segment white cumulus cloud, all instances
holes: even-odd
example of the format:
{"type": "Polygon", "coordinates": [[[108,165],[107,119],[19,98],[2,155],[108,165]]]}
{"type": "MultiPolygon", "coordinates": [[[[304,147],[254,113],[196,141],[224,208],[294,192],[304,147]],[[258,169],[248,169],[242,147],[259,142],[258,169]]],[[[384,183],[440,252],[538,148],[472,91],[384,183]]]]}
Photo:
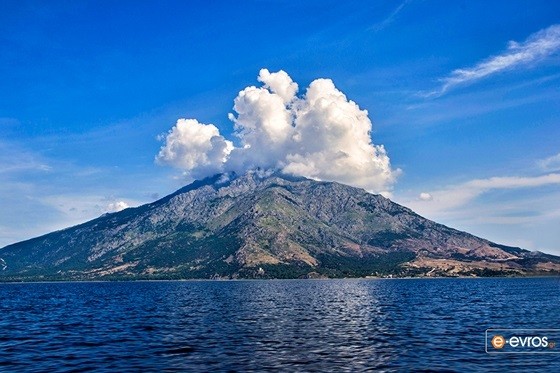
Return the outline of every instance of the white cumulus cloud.
{"type": "Polygon", "coordinates": [[[427,193],[423,192],[419,194],[419,199],[423,201],[429,201],[433,199],[433,196],[429,193],[427,193]]]}
{"type": "Polygon", "coordinates": [[[298,95],[298,86],[285,71],[271,72],[262,68],[258,77],[261,87],[251,86],[240,91],[234,101],[233,113],[229,114],[239,146],[235,147],[219,133],[218,128],[211,124],[202,124],[194,119],[180,119],[165,137],[165,142],[156,158],[158,163],[170,165],[183,170],[191,177],[200,178],[224,171],[244,172],[256,168],[279,170],[286,173],[321,180],[336,181],[355,186],[374,192],[386,192],[391,189],[400,171],[392,169],[388,155],[383,145],[373,145],[371,138],[372,125],[367,112],[345,96],[330,79],[318,79],[312,82],[303,95],[298,95]]]}
{"type": "Polygon", "coordinates": [[[168,133],[165,137],[165,144],[160,150],[156,158],[157,163],[168,165],[182,169],[193,177],[197,178],[220,172],[221,168],[233,146],[231,142],[226,140],[220,135],[217,127],[211,124],[203,124],[194,119],[179,119],[176,124],[168,133]]]}
{"type": "Polygon", "coordinates": [[[126,202],[122,201],[118,201],[108,204],[106,208],[107,212],[113,213],[114,212],[118,212],[130,207],[126,202]]]}

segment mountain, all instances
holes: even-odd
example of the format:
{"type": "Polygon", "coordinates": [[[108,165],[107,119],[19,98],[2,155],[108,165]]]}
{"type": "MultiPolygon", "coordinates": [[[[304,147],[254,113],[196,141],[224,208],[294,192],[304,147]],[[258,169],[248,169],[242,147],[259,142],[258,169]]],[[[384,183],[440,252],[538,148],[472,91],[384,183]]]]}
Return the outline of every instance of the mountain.
{"type": "Polygon", "coordinates": [[[369,276],[471,276],[560,274],[560,257],[497,244],[428,220],[380,195],[371,194],[363,190],[334,182],[322,182],[276,174],[264,176],[256,171],[243,175],[223,174],[195,182],[153,203],[105,215],[80,225],[0,248],[0,281],[44,280],[238,278],[356,277],[369,276]]]}

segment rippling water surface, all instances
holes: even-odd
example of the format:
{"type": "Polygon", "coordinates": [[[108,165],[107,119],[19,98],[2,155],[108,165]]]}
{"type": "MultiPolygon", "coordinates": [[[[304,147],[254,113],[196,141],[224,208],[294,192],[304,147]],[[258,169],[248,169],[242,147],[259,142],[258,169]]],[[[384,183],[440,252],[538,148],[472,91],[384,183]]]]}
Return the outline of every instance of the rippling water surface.
{"type": "Polygon", "coordinates": [[[560,372],[560,354],[505,355],[486,354],[484,333],[487,328],[560,328],[560,278],[534,279],[436,279],[390,280],[306,280],[70,283],[0,284],[0,371],[12,372],[119,371],[291,371],[407,371],[416,370],[439,371],[537,371],[560,372]]]}

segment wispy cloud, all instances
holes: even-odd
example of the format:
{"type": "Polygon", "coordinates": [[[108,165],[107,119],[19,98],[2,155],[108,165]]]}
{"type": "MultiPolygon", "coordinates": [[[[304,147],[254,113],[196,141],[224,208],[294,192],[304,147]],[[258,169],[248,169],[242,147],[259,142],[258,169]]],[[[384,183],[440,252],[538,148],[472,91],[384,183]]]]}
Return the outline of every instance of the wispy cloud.
{"type": "Polygon", "coordinates": [[[0,140],[0,215],[0,248],[8,244],[80,223],[99,216],[106,212],[115,212],[130,206],[135,206],[153,199],[140,189],[130,188],[130,181],[123,181],[127,177],[137,180],[144,175],[139,174],[114,177],[121,172],[117,168],[82,166],[71,161],[43,155],[43,148],[34,143],[24,145],[13,141],[0,140]]]}
{"type": "Polygon", "coordinates": [[[471,83],[501,72],[518,68],[540,61],[560,50],[560,25],[555,24],[545,29],[539,31],[531,35],[524,41],[520,43],[514,41],[510,41],[506,50],[501,54],[490,57],[478,63],[472,67],[457,69],[451,72],[448,76],[441,79],[442,85],[438,90],[436,90],[423,95],[427,97],[437,97],[444,94],[454,87],[471,83]]]}
{"type": "Polygon", "coordinates": [[[443,189],[427,192],[423,192],[417,196],[414,200],[404,201],[405,204],[422,213],[437,214],[455,210],[468,204],[478,197],[493,190],[532,188],[550,185],[560,185],[560,173],[549,173],[551,174],[531,177],[494,177],[483,179],[476,179],[456,185],[449,186],[443,189]]]}
{"type": "Polygon", "coordinates": [[[34,198],[40,203],[58,211],[60,215],[64,217],[65,226],[77,224],[96,217],[107,212],[115,212],[120,211],[131,206],[141,205],[141,201],[129,199],[124,200],[118,199],[113,196],[90,195],[76,194],[62,194],[56,195],[41,196],[34,198]]]}
{"type": "Polygon", "coordinates": [[[146,202],[133,199],[118,199],[113,196],[104,196],[100,194],[57,194],[41,195],[41,191],[36,185],[30,184],[25,185],[17,184],[0,184],[0,191],[0,204],[12,213],[11,218],[0,214],[0,248],[9,244],[41,235],[57,230],[76,225],[97,217],[107,212],[117,212],[131,206],[136,206],[146,202]],[[42,219],[35,219],[40,215],[42,219]]]}
{"type": "Polygon", "coordinates": [[[560,153],[557,154],[549,157],[538,161],[538,166],[545,171],[549,172],[552,171],[556,171],[560,170],[560,153]]]}
{"type": "Polygon", "coordinates": [[[7,174],[11,174],[19,172],[36,171],[43,172],[50,171],[52,168],[44,158],[37,154],[12,144],[6,142],[0,141],[0,173],[5,179],[7,174]]]}
{"type": "Polygon", "coordinates": [[[385,19],[369,28],[371,30],[377,32],[382,30],[392,23],[395,19],[397,15],[401,12],[404,7],[412,1],[410,0],[406,0],[401,3],[398,6],[393,12],[388,15],[385,19]]]}
{"type": "Polygon", "coordinates": [[[558,244],[559,235],[555,233],[560,222],[560,208],[557,203],[560,197],[560,173],[551,173],[546,175],[521,177],[517,176],[482,178],[450,185],[437,189],[417,190],[415,195],[399,195],[397,201],[428,218],[455,228],[504,244],[515,245],[533,250],[539,250],[560,255],[558,244]]]}

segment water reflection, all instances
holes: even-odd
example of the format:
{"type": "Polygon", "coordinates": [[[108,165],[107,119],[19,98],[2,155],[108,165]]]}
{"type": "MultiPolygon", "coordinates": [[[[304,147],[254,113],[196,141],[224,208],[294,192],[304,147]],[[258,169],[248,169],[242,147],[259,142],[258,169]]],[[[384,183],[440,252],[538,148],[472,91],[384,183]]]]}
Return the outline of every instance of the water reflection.
{"type": "Polygon", "coordinates": [[[194,354],[176,359],[173,366],[205,366],[212,369],[225,370],[256,370],[282,367],[297,370],[349,369],[383,367],[396,355],[386,336],[392,333],[384,322],[387,317],[377,305],[376,290],[368,282],[353,280],[341,281],[250,281],[191,283],[187,286],[180,286],[167,293],[166,308],[173,316],[166,321],[174,326],[166,328],[173,333],[165,335],[165,343],[192,346],[194,354]]]}
{"type": "Polygon", "coordinates": [[[560,356],[510,356],[506,358],[487,355],[484,351],[484,329],[492,327],[556,328],[560,323],[560,282],[555,279],[443,279],[439,280],[327,280],[123,283],[39,284],[0,284],[0,371],[63,371],[95,369],[103,371],[157,370],[180,371],[382,371],[439,370],[500,372],[507,369],[560,371],[560,356]]]}

